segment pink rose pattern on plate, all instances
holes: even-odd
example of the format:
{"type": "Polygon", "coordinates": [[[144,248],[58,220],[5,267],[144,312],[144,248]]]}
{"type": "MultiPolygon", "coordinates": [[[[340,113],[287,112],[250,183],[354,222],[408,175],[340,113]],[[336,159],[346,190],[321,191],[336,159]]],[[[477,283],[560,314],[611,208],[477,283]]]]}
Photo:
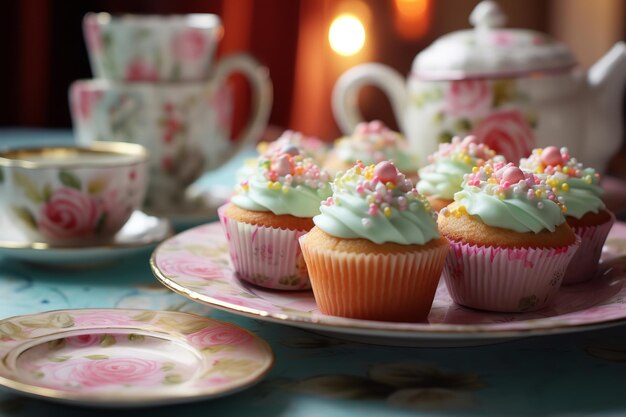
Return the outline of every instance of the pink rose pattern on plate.
{"type": "Polygon", "coordinates": [[[152,64],[139,58],[135,58],[129,62],[127,67],[125,71],[125,81],[159,81],[159,76],[158,69],[152,64]]]}
{"type": "Polygon", "coordinates": [[[215,395],[258,380],[269,368],[273,361],[271,352],[265,344],[248,331],[235,325],[203,317],[174,312],[142,310],[95,309],[91,310],[69,310],[12,318],[0,322],[2,334],[11,334],[13,338],[3,337],[0,341],[0,376],[14,378],[28,384],[76,393],[118,392],[121,397],[153,396],[154,390],[161,388],[165,394],[171,390],[168,386],[185,384],[190,389],[208,389],[204,395],[215,395]],[[57,315],[67,316],[68,320],[62,328],[57,327],[57,315]],[[195,330],[189,334],[179,327],[181,320],[195,330]],[[56,339],[49,337],[69,331],[77,335],[56,339]],[[11,359],[7,358],[16,350],[22,352],[11,359]],[[126,394],[119,392],[120,388],[131,390],[126,394]],[[32,344],[41,337],[44,342],[32,344]]]}
{"type": "MultiPolygon", "coordinates": [[[[367,322],[321,315],[317,310],[312,294],[308,292],[293,293],[270,291],[248,285],[237,278],[225,247],[226,237],[217,221],[208,225],[200,226],[182,233],[162,244],[155,254],[153,268],[159,278],[164,277],[185,288],[185,293],[210,304],[214,304],[254,314],[267,315],[289,321],[302,321],[331,326],[335,325],[370,329],[379,328],[367,322]],[[188,274],[170,275],[163,266],[170,266],[185,259],[194,259],[201,248],[205,255],[205,263],[215,265],[222,275],[206,279],[188,274]]],[[[608,276],[592,282],[561,288],[552,306],[539,311],[515,314],[499,314],[465,309],[453,303],[445,285],[441,283],[435,298],[428,323],[384,323],[384,329],[398,328],[415,334],[414,338],[419,338],[419,332],[437,331],[454,333],[475,332],[489,332],[559,328],[571,326],[597,324],[609,319],[626,319],[626,282],[625,269],[616,264],[608,276]]],[[[617,222],[611,235],[626,236],[626,228],[617,222]]],[[[610,235],[608,242],[612,242],[610,235]]]]}
{"type": "Polygon", "coordinates": [[[208,46],[208,41],[203,32],[195,29],[186,29],[177,34],[172,41],[172,49],[173,55],[183,62],[188,61],[195,61],[202,58],[206,54],[208,46]]]}
{"type": "Polygon", "coordinates": [[[130,358],[115,358],[94,360],[82,358],[70,359],[62,363],[53,363],[40,367],[39,372],[48,375],[45,380],[47,385],[54,388],[64,385],[69,382],[75,385],[76,389],[95,388],[115,385],[120,386],[141,386],[148,387],[161,385],[164,378],[162,370],[162,364],[153,360],[129,357],[130,358]]]}

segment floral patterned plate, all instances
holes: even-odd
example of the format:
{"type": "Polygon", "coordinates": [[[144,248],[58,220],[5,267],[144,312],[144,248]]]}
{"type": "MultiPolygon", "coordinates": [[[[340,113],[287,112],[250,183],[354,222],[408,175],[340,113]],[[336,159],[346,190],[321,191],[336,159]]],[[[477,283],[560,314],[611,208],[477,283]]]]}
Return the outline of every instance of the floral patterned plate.
{"type": "Polygon", "coordinates": [[[273,365],[274,357],[270,347],[262,340],[245,329],[232,324],[186,313],[147,310],[97,309],[61,310],[0,320],[0,384],[25,394],[59,401],[106,407],[125,407],[186,402],[223,396],[243,389],[257,382],[265,376],[273,365]]]}
{"type": "Polygon", "coordinates": [[[135,211],[125,225],[114,237],[112,241],[100,245],[77,247],[67,247],[32,241],[20,230],[12,225],[5,219],[0,219],[0,229],[2,233],[0,240],[0,255],[11,257],[34,263],[61,266],[93,266],[152,248],[172,234],[172,230],[169,220],[147,215],[139,211],[135,211]]]}
{"type": "Polygon", "coordinates": [[[539,311],[513,314],[491,313],[465,308],[453,303],[444,284],[440,284],[427,322],[415,323],[395,323],[370,321],[329,316],[319,313],[312,292],[283,292],[261,289],[238,279],[230,263],[226,239],[218,222],[194,228],[168,239],[154,251],[151,261],[151,267],[158,280],[171,290],[195,300],[235,313],[263,320],[305,328],[359,341],[398,345],[431,346],[461,346],[490,343],[521,337],[579,331],[626,323],[626,224],[617,223],[612,230],[603,255],[603,263],[598,277],[590,282],[562,288],[554,304],[550,307],[539,311]]]}

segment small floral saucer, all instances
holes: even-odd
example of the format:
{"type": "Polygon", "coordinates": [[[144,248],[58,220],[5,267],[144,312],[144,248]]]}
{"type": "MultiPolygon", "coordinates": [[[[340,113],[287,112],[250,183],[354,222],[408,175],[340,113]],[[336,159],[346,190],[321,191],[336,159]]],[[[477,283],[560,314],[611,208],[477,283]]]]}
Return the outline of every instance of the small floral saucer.
{"type": "Polygon", "coordinates": [[[147,310],[97,309],[61,310],[0,320],[0,384],[24,394],[59,401],[92,406],[109,407],[147,406],[194,401],[218,397],[244,389],[261,380],[271,369],[274,359],[271,349],[264,341],[248,331],[236,325],[186,313],[147,310]]]}
{"type": "Polygon", "coordinates": [[[186,231],[167,240],[156,249],[151,260],[151,267],[158,280],[172,290],[189,298],[230,312],[268,321],[310,329],[358,341],[383,344],[423,346],[463,346],[491,343],[522,337],[580,331],[626,323],[626,225],[618,223],[613,227],[605,248],[600,276],[586,283],[562,287],[554,304],[542,310],[518,314],[492,313],[465,308],[453,303],[443,282],[439,286],[427,323],[395,323],[360,320],[323,315],[318,311],[312,292],[282,292],[262,289],[239,280],[230,263],[226,239],[219,223],[212,223],[186,231]]]}
{"type": "Polygon", "coordinates": [[[32,241],[20,230],[5,219],[0,219],[0,229],[2,233],[0,240],[0,255],[40,264],[77,267],[98,265],[125,256],[150,249],[163,240],[172,235],[172,229],[169,220],[148,215],[139,211],[135,211],[125,225],[114,237],[112,241],[99,245],[76,247],[78,246],[64,246],[32,241]]]}

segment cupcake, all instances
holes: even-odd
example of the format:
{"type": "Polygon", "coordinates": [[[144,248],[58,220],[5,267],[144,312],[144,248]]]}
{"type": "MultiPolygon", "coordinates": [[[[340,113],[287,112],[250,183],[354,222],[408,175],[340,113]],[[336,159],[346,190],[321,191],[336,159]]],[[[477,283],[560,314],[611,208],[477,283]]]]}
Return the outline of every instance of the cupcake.
{"type": "Polygon", "coordinates": [[[390,161],[407,176],[413,180],[417,180],[417,165],[413,158],[407,142],[401,134],[391,130],[379,121],[359,123],[353,134],[339,139],[335,141],[333,149],[330,151],[324,166],[331,175],[350,169],[358,160],[367,165],[376,164],[383,161],[390,161]]]}
{"type": "Polygon", "coordinates": [[[313,216],[319,213],[320,202],[331,195],[329,176],[313,159],[303,157],[300,150],[294,146],[290,146],[286,151],[279,151],[269,157],[259,156],[257,170],[239,182],[231,202],[217,210],[227,237],[231,259],[235,270],[240,278],[260,286],[276,289],[297,290],[310,288],[306,266],[303,261],[297,239],[313,227],[313,216]]]}
{"type": "Polygon", "coordinates": [[[498,162],[504,162],[504,157],[496,156],[495,152],[485,145],[478,142],[475,136],[467,136],[462,141],[460,137],[454,137],[450,143],[440,144],[438,151],[428,157],[429,164],[418,171],[420,179],[417,185],[418,191],[427,197],[434,209],[438,211],[452,203],[454,194],[461,190],[464,175],[472,172],[473,166],[481,166],[487,161],[495,157],[498,162]]]}
{"type": "Polygon", "coordinates": [[[600,185],[600,176],[594,169],[585,167],[569,154],[566,148],[559,149],[553,146],[549,146],[544,149],[534,149],[530,157],[521,160],[520,167],[532,171],[539,177],[544,179],[567,208],[565,219],[572,229],[581,239],[581,245],[566,272],[563,283],[567,284],[576,283],[588,280],[595,276],[603,245],[615,220],[614,214],[607,210],[601,198],[603,191],[600,185]]]}
{"type": "Polygon", "coordinates": [[[315,227],[300,239],[301,248],[307,265],[316,302],[323,314],[371,320],[413,322],[424,320],[429,313],[448,249],[448,242],[438,234],[435,214],[427,200],[417,192],[412,182],[391,163],[385,160],[375,165],[366,166],[360,163],[338,176],[333,183],[333,195],[320,205],[321,214],[314,217],[315,227]]]}
{"type": "Polygon", "coordinates": [[[567,266],[579,244],[579,240],[566,222],[563,213],[564,207],[547,183],[531,173],[525,172],[513,164],[491,163],[474,169],[472,173],[465,176],[462,190],[454,194],[454,202],[439,213],[438,224],[442,235],[449,239],[451,246],[444,270],[444,277],[452,299],[460,305],[485,310],[503,312],[519,312],[537,310],[547,306],[552,302],[561,284],[567,266]]]}

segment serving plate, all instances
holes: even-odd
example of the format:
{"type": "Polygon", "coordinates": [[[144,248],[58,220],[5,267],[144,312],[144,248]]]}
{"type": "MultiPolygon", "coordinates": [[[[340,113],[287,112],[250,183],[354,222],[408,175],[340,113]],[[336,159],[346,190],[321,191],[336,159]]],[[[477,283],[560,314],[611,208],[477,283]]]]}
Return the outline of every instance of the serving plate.
{"type": "Polygon", "coordinates": [[[193,401],[214,398],[239,391],[261,380],[272,367],[274,359],[271,349],[264,341],[240,326],[186,313],[145,310],[101,309],[61,310],[0,320],[0,384],[21,393],[46,399],[83,405],[106,407],[149,406],[193,401]]]}
{"type": "Polygon", "coordinates": [[[111,241],[100,244],[81,246],[69,246],[57,245],[34,241],[22,231],[3,218],[0,221],[0,229],[2,233],[0,240],[0,255],[40,264],[62,266],[94,266],[112,261],[117,258],[130,255],[153,248],[159,243],[173,234],[170,223],[167,219],[151,216],[135,210],[127,222],[111,241]]]}
{"type": "Polygon", "coordinates": [[[464,346],[498,342],[522,337],[545,335],[595,329],[626,323],[626,239],[626,226],[620,223],[616,224],[610,234],[597,277],[587,283],[562,287],[554,304],[550,307],[536,312],[520,313],[493,313],[469,309],[455,304],[451,299],[443,282],[439,285],[432,308],[426,322],[412,323],[380,322],[329,316],[318,312],[312,292],[285,292],[266,290],[239,280],[230,263],[226,239],[219,223],[215,222],[194,228],[170,238],[158,246],[151,259],[151,268],[158,280],[168,288],[193,300],[234,313],[259,319],[308,329],[362,342],[398,345],[427,346],[464,346]]]}

